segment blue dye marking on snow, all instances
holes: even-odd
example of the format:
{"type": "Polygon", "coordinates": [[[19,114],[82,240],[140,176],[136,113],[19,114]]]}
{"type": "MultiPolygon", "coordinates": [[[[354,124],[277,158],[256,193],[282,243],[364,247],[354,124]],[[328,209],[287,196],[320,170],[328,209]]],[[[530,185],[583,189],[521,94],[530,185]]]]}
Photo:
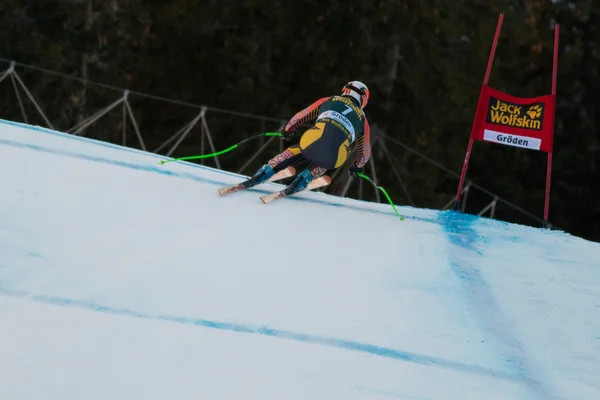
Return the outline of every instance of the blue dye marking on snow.
{"type": "Polygon", "coordinates": [[[147,171],[159,174],[193,180],[198,182],[223,185],[226,183],[205,178],[189,173],[177,172],[151,165],[145,165],[96,156],[80,153],[64,150],[49,148],[32,144],[0,139],[0,144],[18,148],[23,148],[36,151],[48,153],[65,157],[72,158],[113,165],[134,170],[147,171]]]}
{"type": "Polygon", "coordinates": [[[28,257],[32,258],[43,259],[43,257],[38,253],[34,251],[28,250],[29,251],[25,251],[25,253],[28,257]]]}
{"type": "Polygon", "coordinates": [[[301,333],[276,329],[266,326],[214,321],[201,319],[168,315],[155,315],[124,308],[112,307],[88,301],[41,295],[30,294],[24,291],[10,289],[0,285],[0,295],[22,298],[26,298],[30,300],[47,304],[66,307],[71,307],[109,314],[132,317],[141,319],[162,321],[247,334],[254,334],[276,338],[296,341],[363,353],[376,356],[423,365],[449,369],[498,379],[506,381],[521,383],[528,378],[522,376],[494,370],[489,368],[400,350],[383,347],[372,344],[301,333]]]}
{"type": "MultiPolygon", "coordinates": [[[[28,149],[66,157],[113,165],[134,170],[145,171],[179,178],[192,180],[198,182],[220,186],[224,186],[228,184],[222,181],[205,178],[191,173],[179,172],[172,171],[165,167],[160,167],[150,164],[142,164],[118,160],[81,153],[41,146],[33,144],[4,139],[0,139],[0,144],[11,147],[28,149]]],[[[393,211],[388,211],[378,210],[371,208],[364,208],[317,199],[309,199],[304,197],[292,196],[286,200],[306,202],[334,207],[341,207],[363,212],[368,212],[390,216],[397,217],[393,211]]],[[[147,156],[152,154],[115,145],[109,143],[97,142],[106,147],[122,150],[130,151],[147,156]]],[[[411,219],[431,223],[438,223],[435,219],[412,216],[403,216],[407,219],[411,219]]],[[[96,142],[91,139],[83,138],[66,134],[62,134],[67,138],[80,139],[78,140],[96,142]]],[[[52,133],[59,136],[62,133],[41,128],[31,130],[52,133]]],[[[273,192],[256,188],[248,189],[249,191],[266,194],[273,192]]],[[[197,164],[189,163],[184,164],[203,168],[215,173],[215,170],[197,164]]],[[[219,173],[230,176],[241,177],[240,175],[218,170],[219,173]]],[[[21,126],[16,123],[7,123],[11,125],[21,126]]],[[[24,124],[23,128],[32,128],[24,124]]],[[[365,205],[370,205],[366,201],[365,205]]]]}
{"type": "Polygon", "coordinates": [[[483,251],[480,245],[485,242],[473,225],[479,220],[477,216],[452,211],[445,213],[440,213],[438,217],[450,242],[453,246],[449,251],[449,266],[452,271],[462,282],[469,305],[479,317],[478,322],[491,338],[490,342],[499,348],[508,367],[523,379],[537,396],[544,399],[550,398],[548,390],[540,380],[531,377],[533,369],[528,366],[523,348],[510,328],[510,323],[503,314],[483,274],[473,260],[483,259],[483,251]]]}
{"type": "MultiPolygon", "coordinates": [[[[42,132],[63,138],[96,145],[102,147],[146,156],[154,154],[145,151],[119,145],[90,138],[79,136],[58,131],[43,127],[30,125],[22,123],[0,119],[0,123],[38,132],[42,132]]],[[[176,162],[185,164],[189,166],[206,170],[212,170],[211,168],[199,164],[191,163],[184,161],[176,161],[176,162]]],[[[242,177],[241,175],[226,171],[219,170],[221,174],[237,177],[242,177]]]]}

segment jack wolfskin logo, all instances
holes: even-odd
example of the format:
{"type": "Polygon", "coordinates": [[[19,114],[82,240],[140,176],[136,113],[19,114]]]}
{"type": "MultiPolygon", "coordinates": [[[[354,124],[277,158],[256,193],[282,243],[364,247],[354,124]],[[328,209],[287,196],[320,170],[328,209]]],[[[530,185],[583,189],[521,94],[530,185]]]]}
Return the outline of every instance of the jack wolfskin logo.
{"type": "Polygon", "coordinates": [[[536,119],[540,117],[542,113],[543,109],[543,106],[539,104],[531,106],[527,112],[527,115],[532,119],[536,119]]]}
{"type": "Polygon", "coordinates": [[[486,119],[488,123],[534,130],[542,130],[542,124],[544,108],[543,103],[534,104],[530,106],[511,103],[490,97],[490,101],[486,119]]]}

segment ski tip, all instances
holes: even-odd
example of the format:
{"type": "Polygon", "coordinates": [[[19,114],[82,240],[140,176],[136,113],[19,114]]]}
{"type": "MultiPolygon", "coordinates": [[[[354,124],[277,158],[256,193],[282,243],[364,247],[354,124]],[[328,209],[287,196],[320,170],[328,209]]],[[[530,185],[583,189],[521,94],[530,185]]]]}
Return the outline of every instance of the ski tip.
{"type": "Polygon", "coordinates": [[[225,196],[229,194],[233,193],[237,191],[238,187],[237,185],[233,186],[218,189],[218,193],[222,196],[225,196]]]}
{"type": "Polygon", "coordinates": [[[280,197],[283,197],[280,192],[276,192],[268,195],[261,196],[260,199],[263,203],[263,204],[267,204],[280,197]]]}

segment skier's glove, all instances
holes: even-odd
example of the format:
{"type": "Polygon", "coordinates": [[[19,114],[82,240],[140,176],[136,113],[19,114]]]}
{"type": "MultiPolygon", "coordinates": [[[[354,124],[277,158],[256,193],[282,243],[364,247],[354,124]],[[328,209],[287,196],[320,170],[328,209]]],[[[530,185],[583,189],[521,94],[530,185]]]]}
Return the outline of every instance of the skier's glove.
{"type": "Polygon", "coordinates": [[[362,167],[357,167],[355,163],[350,169],[349,167],[348,173],[353,177],[358,177],[357,173],[364,173],[364,168],[362,167]]]}
{"type": "Polygon", "coordinates": [[[292,140],[295,134],[295,132],[293,131],[289,132],[284,129],[281,133],[283,134],[282,139],[289,142],[290,141],[292,140]]]}

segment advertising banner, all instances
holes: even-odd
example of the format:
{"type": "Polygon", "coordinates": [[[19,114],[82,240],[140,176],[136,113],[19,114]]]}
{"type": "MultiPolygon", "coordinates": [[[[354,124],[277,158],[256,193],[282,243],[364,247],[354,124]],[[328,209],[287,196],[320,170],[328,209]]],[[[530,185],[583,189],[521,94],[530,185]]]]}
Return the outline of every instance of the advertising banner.
{"type": "Polygon", "coordinates": [[[533,98],[520,98],[499,91],[484,85],[478,105],[471,135],[472,139],[479,140],[546,152],[551,152],[552,148],[554,132],[554,119],[555,95],[549,95],[533,98]]]}

